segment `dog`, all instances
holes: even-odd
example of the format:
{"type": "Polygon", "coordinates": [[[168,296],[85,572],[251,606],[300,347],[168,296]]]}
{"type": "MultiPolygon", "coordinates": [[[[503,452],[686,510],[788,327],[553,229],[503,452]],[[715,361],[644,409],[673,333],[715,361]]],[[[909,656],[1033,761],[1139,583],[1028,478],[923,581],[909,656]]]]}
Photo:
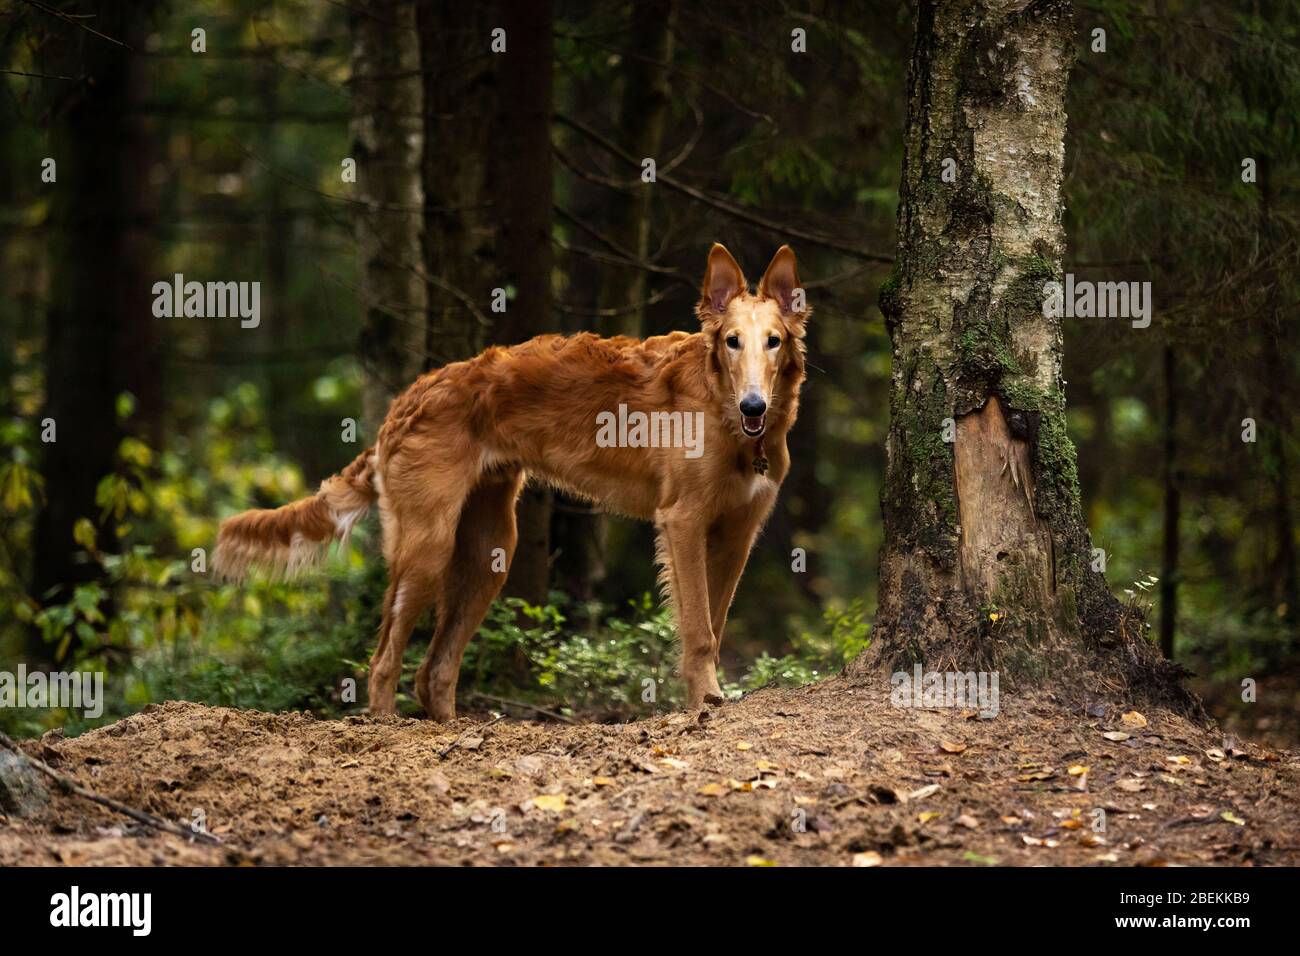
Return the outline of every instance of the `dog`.
{"type": "Polygon", "coordinates": [[[316,561],[332,541],[345,541],[353,525],[378,501],[389,580],[368,685],[370,713],[392,715],[404,652],[417,619],[432,604],[436,609],[436,630],[416,679],[415,694],[431,718],[453,720],[461,656],[506,579],[516,542],[515,504],[528,475],[587,500],[606,511],[655,523],[661,586],[674,611],[690,708],[723,702],[717,671],[727,614],[756,536],[770,514],[790,462],[785,436],[795,422],[805,369],[805,327],[810,314],[790,246],[779,248],[752,294],[739,266],[722,244],[711,246],[696,313],[700,330],[646,338],[544,335],[511,347],[497,347],[423,375],[393,401],[373,446],[320,486],[316,495],[276,509],[246,511],[221,523],[213,570],[236,581],[257,565],[289,576],[316,561]]]}

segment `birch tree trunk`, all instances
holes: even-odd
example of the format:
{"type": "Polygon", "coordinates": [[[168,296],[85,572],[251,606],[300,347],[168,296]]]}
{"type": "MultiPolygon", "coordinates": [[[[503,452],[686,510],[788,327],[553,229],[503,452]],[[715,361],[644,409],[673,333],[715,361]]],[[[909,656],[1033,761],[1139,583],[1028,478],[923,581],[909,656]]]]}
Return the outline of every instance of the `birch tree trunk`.
{"type": "Polygon", "coordinates": [[[357,163],[356,197],[360,203],[356,227],[360,265],[358,281],[363,318],[359,354],[365,374],[363,409],[367,435],[375,433],[393,396],[409,385],[422,369],[425,344],[425,291],[421,271],[421,236],[423,195],[421,175],[422,97],[414,0],[376,0],[350,9],[353,77],[352,157],[357,163]]]}
{"type": "Polygon", "coordinates": [[[851,670],[927,668],[998,671],[1004,680],[1047,678],[1063,683],[1084,671],[1105,670],[1126,685],[1145,683],[1176,696],[1175,667],[1159,659],[1141,616],[1120,606],[1097,571],[1081,509],[1075,450],[1066,432],[1061,319],[1044,316],[1044,284],[1061,278],[1065,239],[1061,223],[1066,89],[1073,58],[1073,12],[1069,0],[927,0],[920,5],[909,82],[896,267],[879,294],[893,344],[891,417],[882,505],[885,533],[873,643],[851,670]]]}

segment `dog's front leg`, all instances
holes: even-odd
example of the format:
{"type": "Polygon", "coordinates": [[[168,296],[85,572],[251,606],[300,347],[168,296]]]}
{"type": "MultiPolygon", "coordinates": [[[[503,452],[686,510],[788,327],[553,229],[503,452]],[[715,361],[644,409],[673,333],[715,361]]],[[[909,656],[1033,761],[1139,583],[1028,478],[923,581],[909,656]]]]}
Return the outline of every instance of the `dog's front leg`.
{"type": "Polygon", "coordinates": [[[695,709],[706,703],[721,703],[723,699],[716,672],[716,643],[711,624],[709,603],[706,530],[696,516],[675,509],[663,512],[655,517],[663,543],[661,551],[667,563],[679,638],[682,644],[682,674],[686,681],[688,706],[695,709]]]}

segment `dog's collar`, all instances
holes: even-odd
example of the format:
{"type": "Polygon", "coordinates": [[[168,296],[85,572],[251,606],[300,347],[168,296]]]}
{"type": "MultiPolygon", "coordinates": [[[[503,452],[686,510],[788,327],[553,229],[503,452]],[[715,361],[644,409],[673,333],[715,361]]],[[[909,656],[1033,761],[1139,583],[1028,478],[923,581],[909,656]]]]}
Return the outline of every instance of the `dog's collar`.
{"type": "Polygon", "coordinates": [[[765,432],[756,439],[754,447],[753,469],[756,475],[765,476],[769,466],[769,461],[764,452],[763,444],[766,433],[765,432]]]}

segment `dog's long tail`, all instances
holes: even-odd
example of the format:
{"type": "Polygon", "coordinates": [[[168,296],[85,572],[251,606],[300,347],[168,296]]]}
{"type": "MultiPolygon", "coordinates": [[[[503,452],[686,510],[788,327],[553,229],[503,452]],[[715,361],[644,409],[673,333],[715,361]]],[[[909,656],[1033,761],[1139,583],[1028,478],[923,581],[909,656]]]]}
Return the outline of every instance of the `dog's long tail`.
{"type": "Polygon", "coordinates": [[[213,558],[213,570],[220,579],[241,580],[251,568],[260,567],[284,577],[291,577],[318,561],[333,540],[345,542],[352,528],[379,496],[374,484],[375,450],[369,447],[339,473],[325,480],[315,495],[275,509],[257,509],[244,512],[222,521],[213,558]]]}

